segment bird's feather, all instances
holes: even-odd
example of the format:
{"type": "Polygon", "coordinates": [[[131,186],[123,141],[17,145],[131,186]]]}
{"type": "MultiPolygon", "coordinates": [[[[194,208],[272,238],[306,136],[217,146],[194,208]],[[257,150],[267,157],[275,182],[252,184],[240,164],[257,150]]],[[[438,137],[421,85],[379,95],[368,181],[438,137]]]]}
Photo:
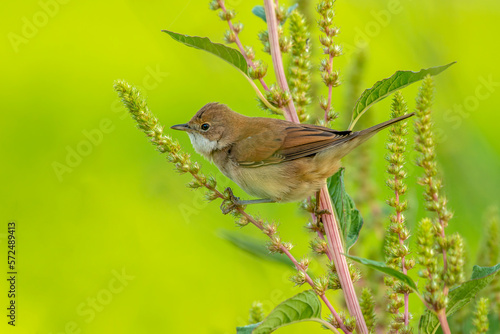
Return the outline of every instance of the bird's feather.
{"type": "Polygon", "coordinates": [[[246,138],[234,148],[231,153],[239,165],[243,167],[257,167],[289,161],[313,155],[342,141],[352,133],[351,131],[338,131],[319,126],[304,124],[290,125],[288,122],[281,132],[275,127],[267,128],[263,128],[258,133],[246,138]],[[261,145],[262,141],[268,145],[261,145]],[[252,152],[252,154],[245,154],[245,152],[252,152]],[[253,151],[257,148],[257,152],[253,151]]]}

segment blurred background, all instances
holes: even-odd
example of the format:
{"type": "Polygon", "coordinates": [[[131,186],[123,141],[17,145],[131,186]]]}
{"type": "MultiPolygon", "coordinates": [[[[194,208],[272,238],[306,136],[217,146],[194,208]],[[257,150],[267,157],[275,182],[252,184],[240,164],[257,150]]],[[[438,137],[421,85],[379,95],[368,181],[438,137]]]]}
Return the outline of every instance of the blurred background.
{"type": "MultiPolygon", "coordinates": [[[[227,25],[208,9],[208,1],[91,1],[33,0],[3,3],[0,26],[2,120],[0,124],[0,246],[6,254],[7,222],[17,222],[18,271],[17,324],[13,330],[3,315],[0,327],[2,333],[234,333],[236,326],[246,325],[250,304],[259,299],[267,311],[301,290],[288,281],[291,268],[249,254],[224,239],[223,234],[267,242],[253,227],[236,228],[231,217],[221,215],[218,202],[205,203],[202,191],[192,191],[184,186],[191,178],[178,175],[160,154],[153,149],[119,103],[113,88],[114,79],[124,79],[143,88],[152,110],[170,133],[203,165],[204,172],[215,174],[221,186],[233,185],[212,166],[193,151],[186,134],[174,132],[167,126],[186,122],[204,104],[215,101],[226,103],[233,109],[250,117],[267,115],[257,105],[254,92],[246,80],[228,64],[207,53],[180,45],[159,30],[167,29],[181,33],[210,37],[212,41],[220,42],[227,25]]],[[[400,1],[355,0],[338,2],[335,21],[342,31],[338,39],[346,53],[334,62],[345,81],[352,71],[356,48],[363,47],[367,56],[362,81],[363,89],[401,69],[416,70],[457,61],[455,65],[436,78],[434,120],[439,138],[438,157],[450,208],[456,212],[448,231],[463,234],[467,252],[466,277],[478,259],[486,210],[499,204],[500,174],[499,106],[500,98],[499,34],[500,2],[492,0],[400,1]]],[[[267,219],[280,221],[282,238],[295,244],[294,253],[298,258],[308,253],[309,234],[303,228],[309,218],[294,203],[253,206],[249,211],[267,219]]],[[[375,194],[373,200],[382,209],[380,224],[387,224],[389,209],[383,202],[391,195],[385,184],[385,143],[387,132],[381,132],[369,145],[370,182],[375,194]]],[[[254,46],[258,58],[270,64],[270,56],[263,53],[256,34],[266,26],[250,10],[261,2],[228,0],[227,7],[234,8],[245,27],[240,36],[244,44],[254,46]]],[[[353,253],[383,261],[381,233],[372,222],[369,205],[359,206],[366,221],[353,253]]],[[[422,188],[414,182],[421,171],[409,163],[409,224],[414,224],[426,214],[422,208],[422,188]]],[[[346,128],[346,84],[334,90],[334,107],[341,115],[335,127],[346,128]]],[[[360,188],[356,155],[346,163],[346,184],[355,197],[360,188]]],[[[371,124],[390,118],[389,98],[376,106],[365,121],[371,124]]],[[[277,331],[281,333],[322,333],[318,324],[300,324],[277,331]]],[[[417,90],[417,84],[402,90],[412,110],[417,90]]],[[[7,282],[4,278],[0,282],[1,309],[7,308],[7,282]]],[[[313,34],[314,66],[319,65],[319,43],[313,34]]],[[[337,308],[343,307],[339,292],[329,293],[337,308]]],[[[412,300],[412,309],[417,317],[422,308],[418,300],[412,300]]],[[[271,64],[266,83],[275,82],[271,64]]],[[[307,5],[315,21],[314,3],[307,5]]],[[[317,91],[325,95],[326,89],[318,83],[317,91]]],[[[236,196],[247,196],[239,189],[235,189],[236,196]]]]}

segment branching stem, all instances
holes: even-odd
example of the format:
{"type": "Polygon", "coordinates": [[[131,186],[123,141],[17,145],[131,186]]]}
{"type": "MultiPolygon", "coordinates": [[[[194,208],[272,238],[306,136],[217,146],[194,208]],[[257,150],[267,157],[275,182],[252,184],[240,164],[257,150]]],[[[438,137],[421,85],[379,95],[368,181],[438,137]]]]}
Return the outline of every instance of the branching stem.
{"type": "MultiPolygon", "coordinates": [[[[296,268],[296,270],[303,273],[307,283],[316,291],[316,286],[311,278],[307,273],[307,272],[298,262],[288,249],[281,244],[280,248],[283,253],[290,259],[296,268]]],[[[331,304],[324,293],[319,295],[320,299],[324,302],[338,323],[341,329],[347,334],[352,334],[345,326],[343,322],[340,317],[331,304]]],[[[249,214],[241,207],[237,207],[236,210],[255,226],[262,231],[264,230],[264,226],[258,221],[249,214]]],[[[218,196],[222,199],[226,198],[223,194],[215,190],[218,196]]]]}
{"type": "MultiPolygon", "coordinates": [[[[244,57],[248,65],[255,69],[257,66],[247,55],[246,51],[239,38],[239,33],[234,27],[231,21],[232,20],[227,20],[230,30],[234,33],[235,37],[235,42],[239,49],[241,53],[244,57]]],[[[220,6],[224,13],[227,13],[227,10],[225,6],[224,0],[218,0],[218,2],[220,6]]],[[[268,91],[269,89],[263,78],[260,78],[259,80],[264,90],[268,91]]]]}
{"type": "MultiPolygon", "coordinates": [[[[275,3],[271,0],[265,0],[264,4],[268,29],[269,41],[273,65],[278,85],[284,91],[289,91],[289,89],[284,70],[279,43],[278,26],[275,10],[275,3]]],[[[285,118],[295,123],[300,123],[293,101],[291,98],[286,109],[285,118]]]]}
{"type": "MultiPolygon", "coordinates": [[[[336,218],[335,214],[325,214],[322,216],[323,226],[324,226],[329,248],[335,265],[350,314],[356,318],[356,332],[364,334],[368,334],[369,332],[363,316],[359,302],[356,295],[346,259],[344,253],[342,238],[340,234],[339,224],[336,218]]],[[[326,184],[320,193],[320,209],[328,211],[330,213],[334,213],[334,211],[326,184]]]]}
{"type": "Polygon", "coordinates": [[[451,333],[447,319],[445,312],[445,308],[437,313],[437,316],[441,325],[441,328],[443,332],[443,334],[451,334],[451,333]]]}
{"type": "MultiPolygon", "coordinates": [[[[329,249],[335,264],[339,278],[350,314],[356,318],[356,329],[359,334],[368,334],[368,330],[358,301],[350,275],[346,259],[343,255],[344,251],[338,223],[333,214],[324,214],[323,220],[329,249]]],[[[284,91],[289,91],[288,85],[285,74],[279,45],[278,26],[275,10],[275,3],[271,0],[264,0],[264,5],[268,27],[269,39],[271,52],[275,73],[279,87],[284,91]]],[[[331,213],[334,212],[326,185],[321,191],[321,210],[326,210],[331,213]]],[[[296,112],[292,98],[289,102],[285,115],[286,119],[295,123],[300,123],[299,119],[296,112]]]]}

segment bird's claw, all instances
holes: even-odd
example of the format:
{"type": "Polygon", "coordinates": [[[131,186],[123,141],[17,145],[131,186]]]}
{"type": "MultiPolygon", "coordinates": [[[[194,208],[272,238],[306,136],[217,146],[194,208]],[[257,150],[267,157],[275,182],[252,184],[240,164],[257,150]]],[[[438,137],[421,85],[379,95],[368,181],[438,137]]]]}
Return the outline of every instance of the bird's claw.
{"type": "Polygon", "coordinates": [[[228,187],[227,189],[226,187],[224,194],[226,195],[226,199],[224,199],[220,207],[223,214],[225,215],[241,207],[243,207],[243,205],[238,197],[234,196],[232,189],[228,187]]]}
{"type": "Polygon", "coordinates": [[[327,210],[315,210],[314,213],[316,216],[321,217],[323,215],[328,214],[332,214],[327,210]]]}
{"type": "Polygon", "coordinates": [[[231,188],[229,187],[228,186],[225,190],[225,193],[227,197],[230,201],[235,203],[239,202],[239,198],[235,196],[231,188]]]}

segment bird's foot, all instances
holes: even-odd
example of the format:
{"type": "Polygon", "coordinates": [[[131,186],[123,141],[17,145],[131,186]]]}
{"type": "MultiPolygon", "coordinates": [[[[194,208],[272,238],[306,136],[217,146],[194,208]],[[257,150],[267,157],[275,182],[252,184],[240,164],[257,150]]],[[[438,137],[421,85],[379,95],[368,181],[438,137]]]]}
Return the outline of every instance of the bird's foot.
{"type": "Polygon", "coordinates": [[[332,214],[327,210],[320,210],[320,192],[319,190],[316,194],[316,198],[315,205],[313,213],[320,221],[321,219],[321,217],[326,214],[332,214]]]}
{"type": "Polygon", "coordinates": [[[226,188],[224,192],[225,198],[222,203],[220,207],[223,214],[225,215],[231,212],[240,208],[244,209],[244,203],[241,202],[239,198],[234,195],[232,189],[228,187],[229,188],[226,188]]]}
{"type": "Polygon", "coordinates": [[[327,210],[315,210],[314,213],[315,216],[320,217],[326,214],[332,214],[327,210]]]}
{"type": "Polygon", "coordinates": [[[273,203],[276,201],[269,199],[265,199],[245,200],[241,200],[233,194],[232,189],[228,187],[225,189],[224,193],[226,197],[221,205],[221,209],[223,214],[227,214],[234,210],[239,208],[244,209],[247,205],[252,204],[269,203],[273,203]]]}

